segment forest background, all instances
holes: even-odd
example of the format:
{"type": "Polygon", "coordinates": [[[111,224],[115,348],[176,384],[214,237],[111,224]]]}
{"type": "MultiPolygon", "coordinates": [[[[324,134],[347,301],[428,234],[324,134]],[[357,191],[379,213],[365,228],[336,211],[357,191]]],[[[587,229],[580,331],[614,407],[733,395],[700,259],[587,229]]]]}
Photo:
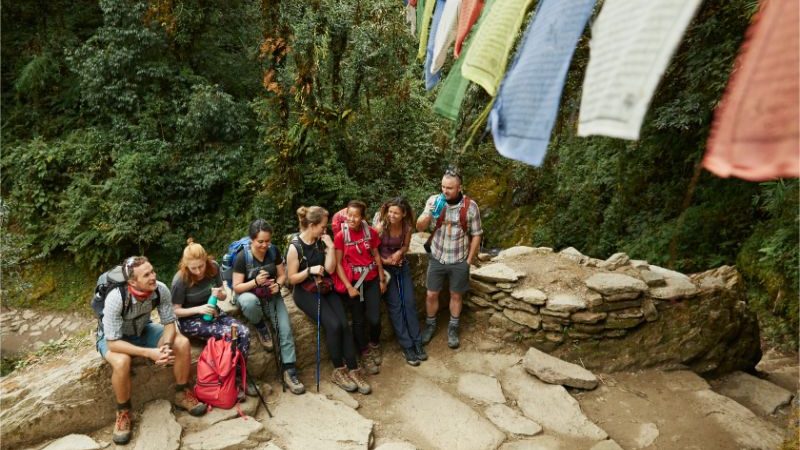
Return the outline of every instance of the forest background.
{"type": "Polygon", "coordinates": [[[98,272],[130,254],[146,254],[154,261],[161,280],[169,281],[189,235],[219,257],[230,241],[243,235],[250,220],[260,216],[275,224],[276,236],[296,230],[295,208],[316,203],[335,211],[353,197],[365,200],[373,209],[388,197],[403,194],[417,210],[436,189],[445,166],[456,164],[465,176],[465,190],[483,209],[486,249],[522,244],[560,248],[572,246],[589,255],[604,258],[617,251],[686,273],[734,263],[747,280],[749,305],[759,315],[763,335],[772,345],[798,349],[798,181],[788,180],[758,183],[718,178],[699,169],[714,110],[722,94],[747,27],[758,6],[756,0],[707,0],[702,4],[656,93],[638,141],[576,137],[576,123],[590,35],[588,27],[575,53],[546,160],[540,169],[516,163],[497,155],[489,136],[479,134],[467,148],[468,131],[491,98],[472,85],[458,121],[451,122],[433,114],[435,94],[424,91],[421,65],[414,58],[418,42],[404,26],[401,0],[284,0],[2,1],[2,192],[0,208],[2,223],[2,302],[11,306],[85,310],[98,272]]]}

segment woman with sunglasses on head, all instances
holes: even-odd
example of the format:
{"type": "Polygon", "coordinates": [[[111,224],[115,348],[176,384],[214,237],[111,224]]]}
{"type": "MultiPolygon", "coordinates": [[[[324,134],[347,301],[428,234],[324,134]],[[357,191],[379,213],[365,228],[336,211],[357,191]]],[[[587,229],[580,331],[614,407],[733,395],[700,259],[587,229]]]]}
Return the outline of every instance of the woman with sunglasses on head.
{"type": "Polygon", "coordinates": [[[366,206],[362,201],[352,200],[347,204],[347,219],[342,225],[341,229],[334,238],[334,246],[336,251],[337,275],[335,282],[336,289],[350,308],[354,338],[361,356],[362,366],[371,374],[378,374],[382,358],[379,344],[380,330],[380,296],[386,289],[386,281],[378,249],[380,241],[377,231],[369,226],[365,220],[366,206]]]}
{"type": "Polygon", "coordinates": [[[413,282],[408,261],[405,256],[409,249],[415,221],[414,215],[410,205],[403,197],[396,197],[384,203],[374,219],[374,226],[380,237],[379,252],[383,266],[390,275],[391,279],[385,295],[390,319],[393,325],[398,342],[402,349],[407,363],[413,366],[417,366],[428,357],[421,343],[419,323],[417,313],[413,282]]]}
{"type": "MultiPolygon", "coordinates": [[[[249,329],[238,321],[208,304],[209,297],[214,296],[220,301],[225,300],[227,295],[223,283],[219,266],[207,253],[203,247],[189,238],[177,271],[172,281],[171,292],[174,312],[178,319],[180,331],[186,336],[205,340],[211,337],[222,339],[226,334],[230,335],[231,325],[237,325],[239,332],[238,347],[245,359],[249,352],[249,329]],[[207,321],[204,316],[212,318],[207,321]]],[[[248,394],[256,395],[252,388],[248,387],[248,394]]],[[[240,391],[240,399],[244,396],[240,391]]]]}
{"type": "Polygon", "coordinates": [[[329,235],[325,234],[329,215],[327,210],[318,206],[302,207],[297,210],[300,232],[292,242],[287,252],[287,262],[288,280],[294,286],[293,293],[295,305],[316,323],[319,314],[319,324],[324,330],[328,352],[334,367],[331,377],[333,383],[348,392],[358,391],[363,394],[369,394],[371,389],[357,364],[355,345],[342,301],[332,289],[332,281],[329,275],[336,269],[334,245],[329,235]]]}

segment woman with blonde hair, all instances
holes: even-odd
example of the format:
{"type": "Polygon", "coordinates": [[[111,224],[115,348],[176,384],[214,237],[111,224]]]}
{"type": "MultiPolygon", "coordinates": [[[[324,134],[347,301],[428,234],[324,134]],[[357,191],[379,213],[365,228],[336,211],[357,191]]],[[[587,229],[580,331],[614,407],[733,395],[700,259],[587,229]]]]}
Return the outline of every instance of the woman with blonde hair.
{"type": "MultiPolygon", "coordinates": [[[[188,337],[200,338],[204,340],[213,337],[220,339],[230,334],[231,325],[237,324],[239,332],[238,346],[243,356],[247,358],[250,342],[249,329],[238,321],[222,312],[215,307],[208,305],[208,300],[212,295],[221,301],[226,299],[227,295],[224,288],[220,270],[217,264],[200,244],[194,242],[190,237],[183,252],[177,272],[172,280],[171,293],[174,312],[178,320],[181,333],[188,337]],[[203,319],[204,314],[213,318],[209,321],[203,319]]],[[[249,394],[256,395],[252,390],[249,394]]]]}
{"type": "Polygon", "coordinates": [[[299,309],[316,322],[319,318],[319,325],[324,329],[329,355],[334,367],[331,377],[333,383],[348,392],[358,391],[363,394],[371,393],[371,389],[357,364],[355,345],[342,300],[332,289],[332,282],[330,275],[336,268],[334,245],[330,236],[325,233],[328,222],[329,214],[324,208],[317,206],[306,207],[302,205],[297,212],[301,232],[292,242],[287,253],[287,262],[288,280],[294,286],[293,293],[294,300],[299,309]]]}

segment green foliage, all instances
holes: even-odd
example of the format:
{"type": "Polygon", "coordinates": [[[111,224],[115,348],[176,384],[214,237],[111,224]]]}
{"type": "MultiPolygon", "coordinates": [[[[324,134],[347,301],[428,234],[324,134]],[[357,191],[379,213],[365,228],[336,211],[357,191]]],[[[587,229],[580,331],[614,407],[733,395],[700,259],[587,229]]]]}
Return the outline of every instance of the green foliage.
{"type": "Polygon", "coordinates": [[[12,2],[2,1],[2,177],[4,275],[38,257],[66,258],[97,270],[135,252],[150,255],[163,280],[170,276],[187,237],[192,236],[217,255],[257,217],[267,218],[281,235],[296,229],[295,208],[317,203],[334,212],[352,198],[364,199],[373,211],[387,197],[403,194],[417,210],[437,187],[442,169],[451,162],[462,167],[468,192],[483,209],[486,247],[527,244],[577,248],[599,258],[623,249],[632,256],[688,272],[736,262],[751,286],[751,306],[758,312],[770,338],[797,346],[798,227],[796,182],[759,184],[717,178],[698,170],[713,115],[757,2],[711,0],[703,4],[657,90],[637,142],[598,137],[578,138],[575,134],[583,77],[589,55],[589,30],[575,51],[547,158],[540,169],[502,159],[485,136],[475,135],[475,143],[462,153],[470,129],[491,99],[479,88],[470,87],[460,120],[455,126],[431,113],[435,91],[426,93],[415,57],[417,42],[402,25],[402,7],[396,0],[234,1],[193,0],[12,2]]]}

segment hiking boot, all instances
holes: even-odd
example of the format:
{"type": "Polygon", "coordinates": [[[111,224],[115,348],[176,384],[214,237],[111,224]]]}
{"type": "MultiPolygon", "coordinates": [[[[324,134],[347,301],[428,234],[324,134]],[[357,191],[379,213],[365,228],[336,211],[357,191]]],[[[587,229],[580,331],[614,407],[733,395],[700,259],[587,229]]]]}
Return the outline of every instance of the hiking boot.
{"type": "Polygon", "coordinates": [[[346,367],[342,367],[333,369],[331,376],[331,381],[336,385],[344,390],[348,392],[352,392],[357,391],[358,387],[353,381],[348,374],[346,367]]]}
{"type": "Polygon", "coordinates": [[[112,439],[115,444],[124,445],[130,441],[132,434],[132,422],[130,410],[124,409],[122,410],[117,410],[116,415],[116,420],[112,439]]]}
{"type": "Polygon", "coordinates": [[[363,377],[363,373],[361,368],[358,369],[350,370],[348,374],[353,383],[357,386],[358,392],[365,395],[370,394],[371,390],[371,387],[363,377]]]}
{"type": "Polygon", "coordinates": [[[361,365],[367,373],[371,375],[375,375],[380,372],[380,368],[375,362],[372,356],[369,346],[361,355],[361,365]]]}
{"type": "Polygon", "coordinates": [[[293,394],[299,395],[305,393],[305,386],[301,383],[297,377],[297,373],[295,369],[286,369],[283,374],[283,380],[286,385],[293,394]]]}
{"type": "Polygon", "coordinates": [[[258,339],[262,346],[267,352],[271,352],[273,350],[274,346],[271,334],[269,328],[264,321],[259,324],[255,325],[257,333],[258,339]]]}
{"type": "Polygon", "coordinates": [[[414,345],[414,350],[416,354],[419,361],[425,361],[429,358],[422,344],[418,343],[414,345]]]}
{"type": "Polygon", "coordinates": [[[459,347],[460,343],[458,332],[458,326],[448,325],[448,345],[451,349],[455,349],[459,347]]]}
{"type": "Polygon", "coordinates": [[[419,366],[420,364],[417,354],[414,349],[410,347],[411,348],[404,348],[403,353],[407,363],[412,366],[419,366]]]}
{"type": "Polygon", "coordinates": [[[246,395],[245,391],[241,386],[237,387],[237,402],[240,403],[244,402],[246,399],[246,395]]]}
{"type": "Polygon", "coordinates": [[[380,344],[376,344],[368,343],[368,349],[372,358],[376,365],[382,365],[382,352],[380,344]]]}
{"type": "Polygon", "coordinates": [[[428,344],[431,340],[436,330],[436,323],[432,324],[426,323],[425,327],[422,333],[421,338],[422,344],[428,344]]]}
{"type": "Polygon", "coordinates": [[[175,394],[174,403],[175,407],[180,410],[186,410],[193,416],[200,416],[204,415],[207,409],[207,405],[197,400],[192,390],[188,388],[175,394]]]}

